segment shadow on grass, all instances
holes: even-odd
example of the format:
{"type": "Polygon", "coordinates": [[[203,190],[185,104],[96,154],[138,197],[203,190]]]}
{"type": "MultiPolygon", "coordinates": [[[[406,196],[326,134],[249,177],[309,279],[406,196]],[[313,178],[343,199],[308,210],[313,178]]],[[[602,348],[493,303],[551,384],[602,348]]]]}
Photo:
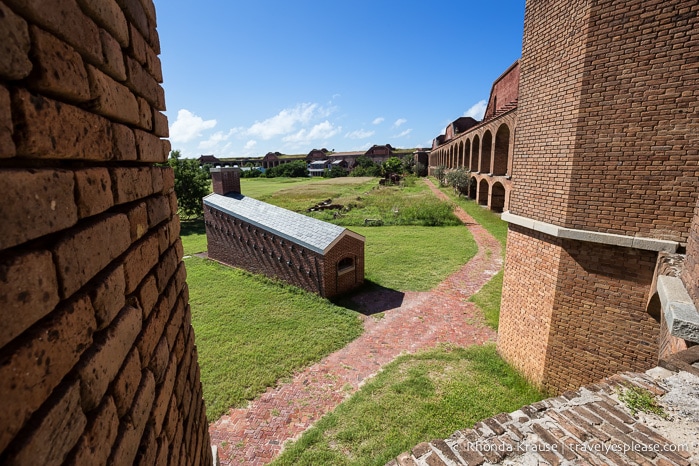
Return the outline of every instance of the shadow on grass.
{"type": "Polygon", "coordinates": [[[333,299],[332,302],[337,305],[349,309],[367,316],[377,314],[401,307],[405,294],[396,290],[384,287],[369,280],[365,280],[364,284],[358,289],[352,292],[333,299]]]}
{"type": "Polygon", "coordinates": [[[205,227],[203,217],[198,219],[188,220],[181,220],[180,223],[181,227],[180,234],[182,236],[186,236],[194,234],[206,234],[205,227]]]}

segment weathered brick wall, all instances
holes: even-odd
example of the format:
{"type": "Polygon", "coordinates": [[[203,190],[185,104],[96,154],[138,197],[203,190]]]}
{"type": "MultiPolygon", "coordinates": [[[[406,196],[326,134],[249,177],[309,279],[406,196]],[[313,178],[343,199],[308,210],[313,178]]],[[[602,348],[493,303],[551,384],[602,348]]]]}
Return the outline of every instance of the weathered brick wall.
{"type": "Polygon", "coordinates": [[[648,251],[569,240],[563,240],[559,258],[556,297],[551,319],[551,327],[547,347],[547,360],[544,373],[545,387],[553,391],[572,389],[618,372],[629,371],[641,371],[654,366],[657,360],[659,325],[646,311],[647,294],[653,278],[657,253],[648,251]]]}
{"type": "Polygon", "coordinates": [[[212,259],[256,273],[280,279],[312,292],[322,294],[323,286],[323,269],[324,259],[322,255],[293,243],[288,240],[261,229],[256,226],[233,217],[213,207],[205,206],[205,218],[208,256],[212,259]]]}
{"type": "Polygon", "coordinates": [[[150,0],[65,0],[46,2],[35,0],[0,0],[0,199],[0,316],[0,464],[210,464],[212,460],[189,307],[172,171],[153,164],[165,161],[169,151],[164,103],[154,7],[150,0]]]}
{"type": "Polygon", "coordinates": [[[364,242],[347,234],[337,242],[327,253],[325,259],[324,279],[326,296],[330,297],[342,294],[355,288],[364,282],[364,242]],[[338,274],[337,265],[342,259],[347,257],[353,258],[354,264],[354,270],[338,274]]]}
{"type": "Polygon", "coordinates": [[[519,61],[517,61],[494,82],[488,104],[483,118],[488,119],[493,116],[498,110],[502,109],[512,102],[518,100],[518,94],[520,74],[519,61]]]}
{"type": "Polygon", "coordinates": [[[498,350],[503,357],[514,365],[516,369],[537,385],[542,385],[546,360],[548,340],[551,330],[551,323],[556,287],[558,263],[560,259],[560,240],[513,225],[508,232],[504,276],[498,334],[498,350]]]}
{"type": "Polygon", "coordinates": [[[692,223],[689,232],[686,253],[686,258],[681,278],[690,296],[699,310],[699,200],[695,209],[692,223]]]}
{"type": "MultiPolygon", "coordinates": [[[[541,1],[529,0],[526,7],[517,130],[513,172],[514,188],[509,210],[516,215],[572,228],[672,240],[686,242],[699,182],[698,119],[699,71],[696,66],[697,3],[683,0],[640,2],[541,1]]],[[[549,257],[533,257],[528,267],[505,267],[505,285],[517,287],[521,283],[555,284],[554,298],[536,288],[503,294],[499,349],[509,361],[533,374],[542,373],[541,384],[552,391],[570,388],[622,370],[644,370],[656,362],[660,325],[645,313],[657,256],[655,252],[567,240],[560,242],[529,231],[526,241],[508,241],[507,256],[519,257],[532,250],[549,257]],[[522,315],[550,315],[551,327],[536,335],[507,316],[515,311],[522,315]],[[542,361],[511,350],[517,346],[544,348],[544,367],[536,367],[542,361]]],[[[510,226],[510,235],[525,232],[520,227],[510,226]]]]}

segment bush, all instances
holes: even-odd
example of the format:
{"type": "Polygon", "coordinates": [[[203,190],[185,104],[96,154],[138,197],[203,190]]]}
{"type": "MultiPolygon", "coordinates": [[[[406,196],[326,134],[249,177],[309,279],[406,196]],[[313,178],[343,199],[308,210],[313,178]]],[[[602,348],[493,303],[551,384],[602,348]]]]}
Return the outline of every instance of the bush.
{"type": "Polygon", "coordinates": [[[445,178],[448,185],[453,187],[455,193],[459,196],[463,194],[468,195],[468,191],[471,180],[471,174],[470,170],[461,167],[446,173],[445,178]]]}
{"type": "Polygon", "coordinates": [[[443,165],[439,165],[435,170],[434,174],[435,178],[439,181],[440,185],[445,185],[445,177],[446,167],[443,165]]]}
{"type": "Polygon", "coordinates": [[[265,176],[269,178],[278,177],[289,177],[293,178],[298,177],[307,177],[309,174],[307,167],[306,162],[301,160],[297,160],[292,162],[280,165],[269,169],[265,172],[265,176]]]}

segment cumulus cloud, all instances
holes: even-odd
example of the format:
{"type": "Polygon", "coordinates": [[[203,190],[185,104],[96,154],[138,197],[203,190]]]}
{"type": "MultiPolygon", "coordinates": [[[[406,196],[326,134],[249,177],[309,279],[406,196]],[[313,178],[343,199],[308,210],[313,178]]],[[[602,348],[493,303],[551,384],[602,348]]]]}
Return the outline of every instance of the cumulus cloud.
{"type": "Polygon", "coordinates": [[[412,129],[407,129],[405,130],[399,134],[398,135],[394,135],[393,138],[400,138],[406,136],[412,132],[412,129]]]}
{"type": "Polygon", "coordinates": [[[227,141],[231,136],[237,132],[237,129],[232,129],[226,133],[220,131],[213,134],[206,140],[199,142],[198,147],[201,149],[209,149],[213,148],[217,146],[221,143],[227,141]]]}
{"type": "Polygon", "coordinates": [[[358,130],[350,132],[345,135],[346,138],[355,139],[364,139],[370,137],[375,134],[375,131],[369,131],[365,130],[361,129],[363,130],[358,130]]]}
{"type": "Polygon", "coordinates": [[[481,100],[475,104],[468,109],[464,114],[464,116],[473,118],[478,120],[482,119],[486,109],[487,105],[487,100],[481,100]]]}
{"type": "Polygon", "coordinates": [[[399,127],[407,122],[407,120],[403,118],[400,118],[394,122],[393,126],[394,128],[398,128],[399,127]]]}
{"type": "Polygon", "coordinates": [[[311,119],[320,115],[324,115],[327,111],[319,108],[318,104],[302,103],[293,108],[283,109],[276,115],[260,122],[256,122],[245,132],[249,135],[258,137],[264,140],[268,140],[276,136],[292,133],[299,124],[307,124],[311,119]]]}
{"type": "Polygon", "coordinates": [[[170,135],[169,139],[173,142],[180,143],[185,143],[193,140],[201,136],[203,131],[215,127],[217,123],[216,119],[209,120],[205,120],[186,109],[179,109],[176,120],[170,127],[170,135]]]}
{"type": "Polygon", "coordinates": [[[376,117],[372,122],[372,124],[377,125],[381,124],[385,119],[384,117],[376,117]]]}
{"type": "Polygon", "coordinates": [[[303,143],[318,140],[324,140],[333,137],[341,131],[341,127],[335,127],[327,120],[315,125],[310,130],[304,129],[299,130],[297,133],[284,137],[282,140],[286,142],[297,143],[303,143]]]}
{"type": "Polygon", "coordinates": [[[256,146],[257,142],[258,141],[252,140],[248,140],[250,141],[247,141],[244,147],[245,150],[247,150],[251,149],[256,146]]]}

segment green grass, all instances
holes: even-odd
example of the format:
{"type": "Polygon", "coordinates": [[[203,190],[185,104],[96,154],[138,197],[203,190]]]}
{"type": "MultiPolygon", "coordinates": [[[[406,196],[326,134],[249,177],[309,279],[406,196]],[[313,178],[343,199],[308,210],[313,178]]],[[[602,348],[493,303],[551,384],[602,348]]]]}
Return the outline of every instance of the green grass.
{"type": "Polygon", "coordinates": [[[193,328],[196,336],[204,395],[209,419],[217,419],[230,407],[241,406],[248,400],[253,399],[282,378],[291,376],[294,371],[312,364],[331,352],[341,348],[362,333],[362,324],[356,313],[334,305],[315,295],[284,284],[221,265],[215,262],[193,257],[186,260],[193,328]]]}
{"type": "Polygon", "coordinates": [[[278,191],[315,183],[324,179],[318,178],[267,178],[262,177],[258,178],[241,178],[241,188],[242,194],[261,200],[265,197],[278,191]]]}
{"type": "Polygon", "coordinates": [[[206,251],[207,249],[207,241],[203,219],[181,221],[181,231],[180,233],[183,246],[184,254],[186,256],[206,251]]]}
{"type": "Polygon", "coordinates": [[[373,283],[387,288],[404,291],[429,291],[474,256],[477,251],[477,247],[469,231],[462,226],[456,227],[425,227],[413,226],[408,228],[395,226],[384,226],[382,227],[351,227],[352,230],[366,237],[365,252],[365,278],[373,283]]]}
{"type": "Polygon", "coordinates": [[[543,395],[531,386],[497,355],[494,344],[466,348],[438,349],[414,355],[401,356],[388,365],[359,391],[303,434],[301,438],[287,447],[273,465],[382,465],[421,442],[450,436],[455,430],[470,427],[478,421],[501,412],[511,412],[525,405],[542,399],[543,395]]]}
{"type": "Polygon", "coordinates": [[[484,315],[486,324],[496,330],[498,329],[500,310],[500,306],[502,294],[503,275],[503,271],[501,270],[477,292],[469,300],[477,305],[482,311],[484,315]]]}
{"type": "MultiPolygon", "coordinates": [[[[457,196],[451,187],[440,187],[443,192],[449,196],[452,200],[472,217],[502,244],[503,252],[506,245],[508,226],[507,222],[501,220],[500,215],[489,210],[478,204],[473,200],[457,196]]],[[[435,186],[439,186],[439,182],[434,178],[430,178],[435,186]]]]}

